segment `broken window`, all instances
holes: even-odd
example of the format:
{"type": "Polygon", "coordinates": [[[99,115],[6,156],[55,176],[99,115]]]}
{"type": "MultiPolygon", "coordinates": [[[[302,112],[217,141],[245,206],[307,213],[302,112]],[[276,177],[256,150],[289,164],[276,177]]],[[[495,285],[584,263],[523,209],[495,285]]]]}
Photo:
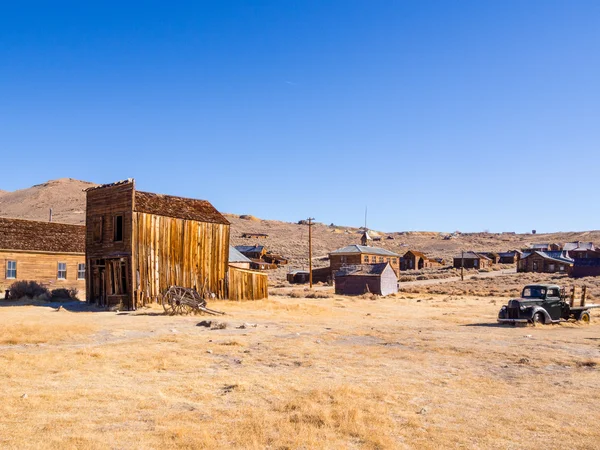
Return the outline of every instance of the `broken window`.
{"type": "Polygon", "coordinates": [[[123,240],[123,216],[115,216],[114,221],[114,240],[115,242],[119,242],[123,240]]]}

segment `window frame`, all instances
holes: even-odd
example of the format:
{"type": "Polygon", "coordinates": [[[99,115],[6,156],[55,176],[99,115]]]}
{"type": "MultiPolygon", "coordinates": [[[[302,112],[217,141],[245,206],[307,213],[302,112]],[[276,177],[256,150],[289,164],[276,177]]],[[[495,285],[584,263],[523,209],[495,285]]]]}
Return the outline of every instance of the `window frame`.
{"type": "Polygon", "coordinates": [[[113,241],[116,242],[123,242],[124,234],[124,225],[123,216],[124,215],[120,214],[119,215],[115,215],[113,219],[113,241]],[[118,233],[119,229],[118,224],[120,218],[120,239],[118,239],[118,233]]]}
{"type": "Polygon", "coordinates": [[[65,262],[58,262],[57,265],[57,280],[66,280],[67,278],[67,263],[65,262]],[[64,270],[61,270],[61,265],[64,265],[64,270]],[[61,272],[64,272],[64,277],[61,277],[61,272]]]}
{"type": "Polygon", "coordinates": [[[16,279],[17,277],[17,261],[15,260],[7,260],[6,262],[6,266],[5,275],[6,279],[16,279]],[[14,272],[14,276],[9,276],[9,272],[14,272]],[[15,264],[14,265],[14,268],[10,268],[11,263],[15,264]]]}
{"type": "Polygon", "coordinates": [[[85,280],[85,263],[78,263],[77,270],[77,280],[85,280]],[[83,276],[80,276],[81,273],[83,273],[83,276]],[[83,269],[80,268],[83,266],[83,269]]]}

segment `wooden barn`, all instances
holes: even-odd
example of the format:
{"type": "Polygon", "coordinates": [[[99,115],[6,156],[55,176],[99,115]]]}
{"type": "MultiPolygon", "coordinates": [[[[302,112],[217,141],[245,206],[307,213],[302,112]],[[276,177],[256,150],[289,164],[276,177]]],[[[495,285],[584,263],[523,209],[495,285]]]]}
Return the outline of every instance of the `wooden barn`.
{"type": "Polygon", "coordinates": [[[208,201],[142,192],[135,189],[134,180],[123,181],[87,189],[86,232],[86,260],[88,265],[87,296],[88,301],[106,307],[116,305],[128,309],[135,309],[152,301],[158,301],[165,289],[172,285],[196,288],[203,286],[220,298],[227,298],[226,281],[228,266],[230,224],[208,201]]]}
{"type": "Polygon", "coordinates": [[[332,274],[335,274],[342,266],[347,265],[372,264],[389,263],[395,272],[399,273],[400,267],[399,263],[400,259],[399,255],[388,250],[371,246],[355,245],[349,245],[349,246],[338,249],[330,253],[329,256],[332,274]]]}
{"type": "Polygon", "coordinates": [[[502,264],[516,264],[520,258],[522,254],[523,253],[517,250],[512,250],[514,251],[502,252],[498,253],[499,257],[499,263],[502,264]]]}
{"type": "Polygon", "coordinates": [[[385,296],[398,292],[398,279],[394,271],[389,263],[381,263],[379,264],[369,264],[351,265],[345,266],[336,272],[335,277],[335,293],[341,295],[360,295],[368,293],[385,296]]]}
{"type": "Polygon", "coordinates": [[[431,268],[442,267],[443,261],[439,260],[431,259],[421,252],[410,250],[404,254],[400,260],[400,270],[404,271],[409,270],[417,270],[431,268]]]}
{"type": "Polygon", "coordinates": [[[3,269],[0,274],[0,289],[5,290],[14,282],[22,280],[35,281],[45,286],[49,289],[64,288],[75,288],[85,295],[85,281],[86,277],[85,258],[85,226],[7,218],[0,218],[0,259],[3,269]]]}
{"type": "Polygon", "coordinates": [[[547,251],[545,252],[537,251],[524,255],[519,261],[517,267],[518,272],[551,273],[561,273],[570,274],[574,264],[574,260],[568,257],[564,251],[547,251]]]}
{"type": "Polygon", "coordinates": [[[492,263],[491,259],[483,255],[470,251],[468,252],[464,252],[464,256],[463,254],[453,257],[453,268],[459,268],[463,267],[463,259],[464,261],[464,269],[481,269],[490,267],[492,263]]]}

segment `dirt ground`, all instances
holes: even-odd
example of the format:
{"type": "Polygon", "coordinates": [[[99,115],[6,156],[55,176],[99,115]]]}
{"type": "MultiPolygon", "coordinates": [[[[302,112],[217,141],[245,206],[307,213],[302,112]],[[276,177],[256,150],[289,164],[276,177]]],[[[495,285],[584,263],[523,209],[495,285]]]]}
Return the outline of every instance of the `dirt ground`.
{"type": "Polygon", "coordinates": [[[0,447],[13,449],[240,448],[304,449],[471,448],[598,448],[600,407],[600,314],[594,312],[591,325],[500,326],[495,323],[497,311],[507,298],[401,293],[394,297],[373,300],[333,296],[319,299],[295,298],[279,295],[257,302],[212,302],[210,306],[228,313],[222,317],[197,316],[169,317],[156,307],[133,313],[94,311],[74,302],[57,311],[55,304],[31,305],[0,303],[0,376],[2,383],[0,410],[0,447]],[[213,321],[212,326],[197,326],[203,320],[213,321]],[[225,323],[227,328],[215,327],[216,322],[225,323]]]}

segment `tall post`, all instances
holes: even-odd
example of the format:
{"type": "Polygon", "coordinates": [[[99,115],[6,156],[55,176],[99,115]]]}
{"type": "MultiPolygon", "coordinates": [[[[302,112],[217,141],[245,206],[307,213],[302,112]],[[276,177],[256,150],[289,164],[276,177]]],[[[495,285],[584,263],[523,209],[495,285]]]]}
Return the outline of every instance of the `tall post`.
{"type": "Polygon", "coordinates": [[[313,223],[311,222],[315,219],[313,218],[308,218],[309,234],[309,285],[311,289],[313,286],[312,262],[312,229],[313,223]]]}
{"type": "Polygon", "coordinates": [[[464,281],[464,251],[465,250],[461,251],[461,281],[464,281]]]}

